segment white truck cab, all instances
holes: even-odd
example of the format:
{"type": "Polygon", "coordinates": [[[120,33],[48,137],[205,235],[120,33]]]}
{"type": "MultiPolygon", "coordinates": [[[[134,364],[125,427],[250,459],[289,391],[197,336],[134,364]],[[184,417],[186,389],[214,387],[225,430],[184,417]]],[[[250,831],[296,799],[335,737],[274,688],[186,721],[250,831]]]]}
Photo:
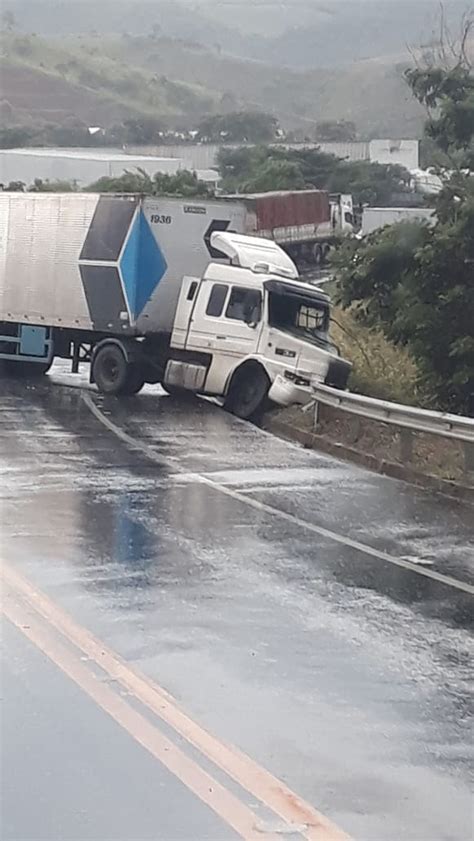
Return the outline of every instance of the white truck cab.
{"type": "Polygon", "coordinates": [[[170,345],[170,358],[165,369],[164,386],[170,390],[179,388],[222,397],[227,408],[242,417],[251,417],[268,401],[283,406],[307,403],[311,397],[311,381],[317,381],[345,388],[351,364],[341,359],[329,338],[330,300],[321,290],[300,280],[296,266],[286,253],[273,241],[229,233],[216,233],[212,237],[212,246],[229,257],[230,265],[211,263],[200,278],[184,277],[178,303],[170,345]]]}

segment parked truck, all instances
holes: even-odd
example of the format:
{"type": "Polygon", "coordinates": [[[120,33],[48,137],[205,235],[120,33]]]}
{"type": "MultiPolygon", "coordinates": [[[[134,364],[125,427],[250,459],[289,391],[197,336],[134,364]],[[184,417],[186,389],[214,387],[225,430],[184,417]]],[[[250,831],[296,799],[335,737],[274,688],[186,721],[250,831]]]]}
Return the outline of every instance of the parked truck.
{"type": "Polygon", "coordinates": [[[345,388],[351,365],[340,357],[329,337],[330,300],[322,291],[300,280],[294,263],[275,242],[238,233],[246,228],[243,203],[150,198],[128,195],[0,193],[0,363],[8,374],[45,374],[55,357],[71,360],[73,373],[84,363],[90,363],[90,379],[105,394],[135,394],[147,383],[161,383],[167,392],[186,391],[219,397],[227,408],[242,418],[252,418],[268,401],[285,406],[310,400],[312,380],[345,388]]]}
{"type": "Polygon", "coordinates": [[[347,194],[330,194],[326,191],[313,189],[300,191],[281,191],[261,193],[232,195],[224,198],[232,202],[238,202],[243,205],[245,233],[271,239],[280,245],[294,260],[307,262],[319,265],[325,262],[331,248],[340,236],[353,233],[355,229],[353,203],[352,196],[347,194]]]}
{"type": "Polygon", "coordinates": [[[360,233],[361,236],[366,236],[374,231],[393,224],[404,221],[413,222],[424,221],[431,225],[436,224],[436,212],[433,208],[421,207],[364,207],[362,217],[362,227],[360,233]]]}

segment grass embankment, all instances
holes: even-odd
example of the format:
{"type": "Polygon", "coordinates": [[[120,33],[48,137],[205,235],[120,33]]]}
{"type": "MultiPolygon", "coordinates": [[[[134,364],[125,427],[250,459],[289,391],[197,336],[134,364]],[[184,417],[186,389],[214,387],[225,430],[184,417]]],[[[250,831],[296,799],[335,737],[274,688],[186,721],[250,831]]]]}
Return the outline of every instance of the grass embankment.
{"type": "Polygon", "coordinates": [[[349,383],[349,387],[352,391],[372,397],[409,405],[419,405],[420,396],[417,387],[418,370],[416,363],[407,350],[388,341],[381,331],[362,326],[354,317],[350,311],[335,307],[333,313],[332,338],[340,349],[342,356],[353,363],[353,369],[349,383]]]}
{"type": "MultiPolygon", "coordinates": [[[[300,407],[292,407],[276,412],[267,422],[271,430],[273,420],[282,422],[288,430],[295,429],[316,434],[312,445],[333,452],[335,444],[343,457],[354,459],[360,463],[390,473],[386,465],[398,465],[407,469],[401,476],[410,480],[416,480],[416,475],[431,476],[465,485],[470,483],[464,471],[464,460],[462,446],[459,442],[425,434],[414,434],[413,439],[413,452],[408,460],[401,445],[400,432],[396,427],[323,406],[320,410],[318,424],[315,430],[313,412],[303,412],[300,407]]],[[[349,382],[350,391],[406,405],[422,405],[422,398],[417,385],[418,370],[416,363],[407,350],[390,343],[381,332],[361,325],[349,311],[335,307],[333,312],[332,339],[339,347],[343,357],[351,361],[354,367],[349,382]]]]}

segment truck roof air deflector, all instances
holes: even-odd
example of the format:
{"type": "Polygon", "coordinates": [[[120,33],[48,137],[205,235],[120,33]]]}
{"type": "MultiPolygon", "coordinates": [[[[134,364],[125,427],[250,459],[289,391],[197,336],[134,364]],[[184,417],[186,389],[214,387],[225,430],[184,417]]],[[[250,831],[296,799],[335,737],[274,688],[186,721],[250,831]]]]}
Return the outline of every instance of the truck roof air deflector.
{"type": "Polygon", "coordinates": [[[219,250],[229,257],[234,265],[261,273],[264,267],[268,266],[268,273],[281,275],[287,278],[298,279],[299,275],[296,266],[289,256],[282,250],[278,244],[270,240],[266,240],[256,237],[241,235],[233,233],[215,231],[211,237],[211,243],[213,247],[219,250]]]}

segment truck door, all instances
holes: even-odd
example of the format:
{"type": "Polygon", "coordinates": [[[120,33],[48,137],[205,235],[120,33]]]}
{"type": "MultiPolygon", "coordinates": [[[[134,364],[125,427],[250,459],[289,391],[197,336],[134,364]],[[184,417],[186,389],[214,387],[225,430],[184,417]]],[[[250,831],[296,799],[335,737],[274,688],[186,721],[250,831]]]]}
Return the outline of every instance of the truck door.
{"type": "Polygon", "coordinates": [[[227,380],[228,372],[234,368],[240,359],[257,352],[262,326],[262,298],[260,290],[237,284],[221,283],[217,281],[206,280],[202,283],[194,309],[186,345],[187,350],[211,353],[213,357],[206,390],[219,393],[227,380]]]}

